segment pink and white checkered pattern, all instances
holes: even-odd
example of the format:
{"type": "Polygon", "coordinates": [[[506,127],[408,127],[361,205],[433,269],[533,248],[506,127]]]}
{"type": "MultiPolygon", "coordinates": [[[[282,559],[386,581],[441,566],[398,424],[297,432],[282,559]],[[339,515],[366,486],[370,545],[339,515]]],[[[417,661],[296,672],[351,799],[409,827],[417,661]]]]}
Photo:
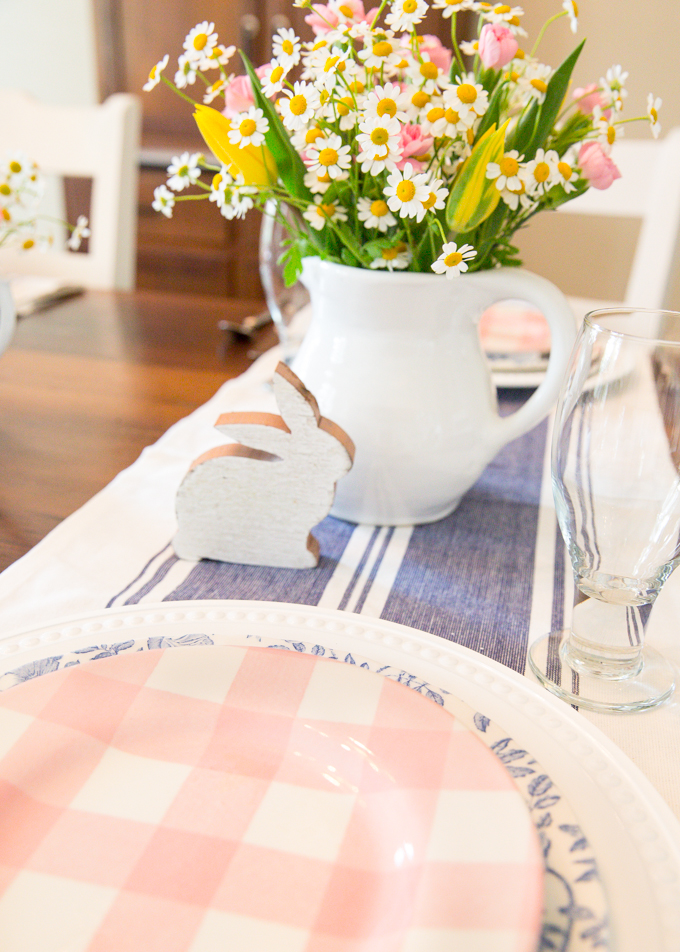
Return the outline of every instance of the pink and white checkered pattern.
{"type": "Polygon", "coordinates": [[[188,647],[121,655],[69,668],[24,683],[0,696],[0,942],[3,952],[269,952],[528,952],[536,947],[542,901],[542,865],[537,839],[522,799],[494,754],[439,706],[401,685],[353,666],[297,653],[262,648],[188,647]]]}

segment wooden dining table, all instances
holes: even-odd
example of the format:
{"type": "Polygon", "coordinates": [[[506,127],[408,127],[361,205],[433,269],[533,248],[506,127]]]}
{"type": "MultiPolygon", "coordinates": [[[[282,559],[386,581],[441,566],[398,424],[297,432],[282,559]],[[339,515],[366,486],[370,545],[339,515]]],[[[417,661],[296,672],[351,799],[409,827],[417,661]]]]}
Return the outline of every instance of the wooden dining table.
{"type": "Polygon", "coordinates": [[[263,310],[262,302],[150,291],[121,292],[89,291],[20,319],[10,347],[0,358],[0,571],[6,568],[43,538],[51,529],[94,495],[174,423],[205,402],[225,380],[244,372],[255,356],[277,342],[271,323],[248,338],[225,329],[224,322],[238,323],[263,310]]]}

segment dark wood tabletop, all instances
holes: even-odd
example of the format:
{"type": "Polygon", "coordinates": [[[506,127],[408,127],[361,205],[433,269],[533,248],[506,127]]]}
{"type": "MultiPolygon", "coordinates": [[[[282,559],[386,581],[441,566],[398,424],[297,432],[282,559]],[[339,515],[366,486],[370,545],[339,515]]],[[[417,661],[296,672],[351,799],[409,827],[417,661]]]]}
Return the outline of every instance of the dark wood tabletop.
{"type": "Polygon", "coordinates": [[[262,309],[262,302],[150,292],[115,293],[91,291],[20,320],[11,346],[0,357],[0,570],[24,554],[63,519],[82,505],[178,420],[209,399],[224,381],[249,368],[254,355],[277,342],[270,324],[251,341],[220,329],[220,320],[238,321],[262,309]]]}

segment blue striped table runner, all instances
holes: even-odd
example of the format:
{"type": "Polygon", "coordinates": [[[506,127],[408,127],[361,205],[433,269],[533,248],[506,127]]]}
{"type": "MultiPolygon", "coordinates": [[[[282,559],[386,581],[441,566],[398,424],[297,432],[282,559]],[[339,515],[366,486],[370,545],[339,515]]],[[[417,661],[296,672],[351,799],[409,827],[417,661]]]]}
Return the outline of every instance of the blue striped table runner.
{"type": "MultiPolygon", "coordinates": [[[[323,606],[387,619],[441,636],[478,651],[518,671],[524,673],[532,612],[539,513],[545,457],[547,426],[545,422],[506,447],[494,459],[451,516],[430,525],[400,528],[357,526],[329,516],[313,531],[320,543],[321,559],[317,569],[291,570],[205,561],[197,563],[181,562],[174,554],[170,542],[133,576],[126,587],[111,597],[108,606],[191,599],[253,599],[323,606]]],[[[564,600],[564,564],[562,539],[553,527],[547,543],[552,545],[549,569],[552,609],[545,622],[561,626],[564,600]]],[[[503,414],[514,411],[527,395],[502,390],[499,403],[503,414]]]]}

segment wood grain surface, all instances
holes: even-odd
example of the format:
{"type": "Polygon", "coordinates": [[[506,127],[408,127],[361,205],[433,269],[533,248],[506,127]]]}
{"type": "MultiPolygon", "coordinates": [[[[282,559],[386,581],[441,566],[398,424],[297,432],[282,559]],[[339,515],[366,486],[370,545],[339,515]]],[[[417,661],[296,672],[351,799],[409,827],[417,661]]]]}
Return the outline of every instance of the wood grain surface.
{"type": "Polygon", "coordinates": [[[262,302],[150,292],[120,293],[90,292],[19,321],[12,345],[0,358],[0,570],[24,554],[62,520],[101,489],[171,425],[210,398],[224,381],[249,368],[252,354],[276,343],[271,325],[259,332],[257,341],[242,340],[219,329],[219,320],[237,321],[262,309],[262,302]]]}

